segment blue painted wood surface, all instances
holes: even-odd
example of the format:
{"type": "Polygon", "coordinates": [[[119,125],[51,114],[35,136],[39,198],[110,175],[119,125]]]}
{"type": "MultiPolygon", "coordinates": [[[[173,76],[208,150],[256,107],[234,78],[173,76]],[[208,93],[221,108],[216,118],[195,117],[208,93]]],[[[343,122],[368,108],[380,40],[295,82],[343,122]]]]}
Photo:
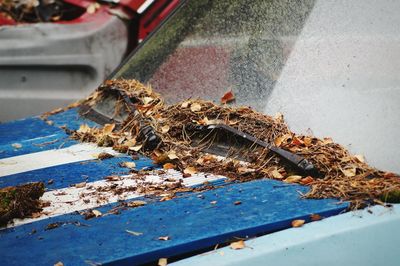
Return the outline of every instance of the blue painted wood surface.
{"type": "MultiPolygon", "coordinates": [[[[261,180],[238,184],[233,184],[217,189],[201,193],[204,197],[197,197],[197,193],[191,193],[176,199],[164,202],[154,202],[142,207],[122,211],[120,215],[111,215],[84,221],[81,215],[69,214],[20,226],[0,232],[0,250],[8,250],[0,258],[0,265],[19,265],[28,264],[35,260],[35,265],[51,265],[61,260],[65,265],[85,265],[87,261],[104,264],[133,265],[185,253],[214,245],[236,237],[249,237],[262,233],[272,232],[290,227],[293,219],[309,219],[309,214],[318,213],[326,217],[340,212],[348,206],[344,204],[338,205],[336,200],[308,200],[300,198],[298,191],[305,192],[307,188],[296,185],[283,185],[279,181],[261,180]],[[54,222],[66,223],[52,230],[45,230],[46,226],[54,222]],[[130,235],[126,230],[144,233],[139,236],[130,235]],[[171,240],[165,241],[157,240],[162,236],[169,236],[171,240]],[[73,223],[78,222],[86,226],[77,226],[73,223]],[[241,201],[241,205],[235,205],[234,201],[241,201]],[[36,234],[30,234],[35,228],[36,234]],[[218,201],[212,205],[210,201],[218,201]]],[[[110,205],[99,209],[104,212],[110,205]]]]}
{"type": "MultiPolygon", "coordinates": [[[[284,229],[289,227],[292,220],[300,218],[308,219],[310,213],[318,213],[324,216],[334,215],[344,210],[348,204],[339,204],[335,199],[319,200],[300,199],[299,191],[306,192],[307,188],[302,186],[285,184],[271,180],[261,180],[245,183],[230,183],[220,188],[202,193],[203,197],[198,197],[198,193],[182,193],[179,198],[164,202],[152,199],[146,206],[122,211],[120,215],[110,215],[85,221],[82,216],[74,213],[46,219],[0,231],[0,265],[42,265],[52,265],[60,260],[66,265],[86,265],[90,263],[133,265],[194,251],[226,241],[234,237],[252,236],[284,229]],[[45,230],[47,224],[58,222],[62,225],[52,230],[45,230]],[[168,235],[171,239],[167,241],[159,241],[158,237],[168,235]],[[126,230],[144,233],[139,236],[130,235],[126,230]],[[241,201],[241,205],[235,205],[234,201],[241,201]],[[210,204],[215,200],[218,204],[210,204]],[[86,226],[77,226],[78,223],[86,226]]],[[[31,181],[54,179],[54,183],[48,189],[67,187],[74,183],[85,181],[85,177],[90,181],[99,180],[112,173],[122,173],[127,170],[118,166],[118,161],[128,159],[123,157],[101,161],[87,161],[83,163],[74,163],[31,171],[1,178],[0,186],[20,184],[31,181]]],[[[22,150],[9,148],[12,143],[26,141],[22,154],[38,151],[32,139],[43,137],[53,138],[60,135],[72,144],[77,142],[67,139],[67,135],[58,127],[65,124],[70,128],[76,129],[85,122],[74,109],[50,117],[55,123],[51,127],[36,117],[0,125],[1,146],[7,148],[5,157],[20,155],[22,150]],[[11,137],[7,132],[15,132],[11,137]]],[[[136,162],[139,168],[153,166],[149,159],[142,158],[136,162]]],[[[110,204],[97,209],[104,213],[116,204],[110,204]]],[[[52,149],[57,147],[49,145],[42,149],[52,149]]]]}

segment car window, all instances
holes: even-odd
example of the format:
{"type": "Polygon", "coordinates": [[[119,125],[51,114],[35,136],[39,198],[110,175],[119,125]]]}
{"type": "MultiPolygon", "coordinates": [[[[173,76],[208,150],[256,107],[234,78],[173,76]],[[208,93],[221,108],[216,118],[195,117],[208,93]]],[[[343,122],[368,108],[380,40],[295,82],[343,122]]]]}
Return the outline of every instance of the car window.
{"type": "Polygon", "coordinates": [[[149,84],[166,98],[167,102],[173,102],[191,97],[197,97],[217,101],[228,90],[233,90],[237,98],[236,105],[248,105],[258,110],[272,115],[279,111],[283,114],[292,130],[303,133],[311,133],[319,137],[328,136],[348,147],[354,153],[365,155],[370,164],[400,173],[400,150],[395,142],[400,126],[400,97],[398,71],[400,67],[400,1],[349,0],[333,1],[290,1],[286,0],[256,1],[238,1],[226,0],[214,1],[198,0],[186,1],[170,20],[141,47],[117,73],[114,77],[135,78],[149,84]]]}

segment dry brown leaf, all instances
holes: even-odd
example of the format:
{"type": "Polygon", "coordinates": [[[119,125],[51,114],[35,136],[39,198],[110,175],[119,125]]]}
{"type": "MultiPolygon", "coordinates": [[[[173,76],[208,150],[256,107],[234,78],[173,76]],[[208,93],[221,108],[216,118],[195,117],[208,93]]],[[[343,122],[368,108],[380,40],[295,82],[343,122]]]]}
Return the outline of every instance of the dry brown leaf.
{"type": "Polygon", "coordinates": [[[144,97],[143,100],[143,104],[146,105],[150,103],[155,99],[151,97],[144,97]]]}
{"type": "Polygon", "coordinates": [[[196,112],[201,111],[201,107],[202,108],[200,104],[198,103],[192,103],[190,108],[192,112],[196,112]]]}
{"type": "Polygon", "coordinates": [[[80,182],[82,183],[78,183],[73,186],[77,188],[82,188],[86,186],[86,182],[80,182]]]}
{"type": "Polygon", "coordinates": [[[186,101],[182,103],[181,106],[183,108],[185,108],[189,107],[190,103],[191,105],[191,101],[186,101]]]}
{"type": "Polygon", "coordinates": [[[284,182],[291,183],[295,183],[299,182],[302,178],[302,176],[297,175],[293,175],[291,176],[290,176],[285,179],[284,178],[284,182]]]}
{"type": "Polygon", "coordinates": [[[312,140],[314,140],[310,137],[304,137],[303,142],[306,147],[308,147],[312,144],[312,140]]]}
{"type": "Polygon", "coordinates": [[[136,166],[137,165],[133,162],[124,162],[120,165],[123,167],[130,168],[130,169],[134,169],[136,166]]]}
{"type": "Polygon", "coordinates": [[[166,241],[170,240],[170,237],[168,236],[161,236],[157,238],[159,239],[158,240],[166,241]]]}
{"type": "Polygon", "coordinates": [[[105,124],[105,126],[104,126],[102,131],[104,132],[102,133],[108,135],[111,134],[115,127],[115,124],[105,124]]]}
{"type": "Polygon", "coordinates": [[[246,167],[238,167],[237,170],[238,172],[243,174],[244,173],[248,173],[255,172],[255,169],[250,168],[246,167]]]}
{"type": "Polygon", "coordinates": [[[138,146],[129,147],[129,151],[130,150],[137,152],[140,150],[141,150],[142,146],[143,145],[136,145],[138,146]]]}
{"type": "Polygon", "coordinates": [[[167,155],[170,160],[180,159],[179,158],[177,155],[175,151],[170,151],[167,155]]]}
{"type": "Polygon", "coordinates": [[[114,157],[115,156],[111,154],[106,152],[102,152],[96,155],[96,157],[97,159],[102,160],[109,159],[114,157]]]}
{"type": "Polygon", "coordinates": [[[308,176],[306,177],[302,179],[301,179],[300,183],[304,185],[307,185],[312,183],[313,181],[314,183],[314,179],[310,176],[308,176]]]}
{"type": "Polygon", "coordinates": [[[224,104],[231,102],[235,100],[235,97],[232,91],[231,90],[227,92],[221,97],[221,103],[224,104]]]}
{"type": "Polygon", "coordinates": [[[92,213],[96,216],[94,217],[98,217],[102,216],[102,213],[100,211],[96,210],[92,210],[92,213]]]}
{"type": "Polygon", "coordinates": [[[127,233],[132,235],[137,236],[143,235],[143,233],[139,232],[137,232],[129,230],[125,230],[127,233]]]}
{"type": "Polygon", "coordinates": [[[343,169],[341,170],[346,177],[352,177],[356,175],[356,169],[354,166],[353,168],[345,169],[343,169]]]}
{"type": "Polygon", "coordinates": [[[236,250],[242,249],[246,247],[244,240],[238,240],[240,241],[233,242],[230,244],[230,248],[236,250]]]}
{"type": "Polygon", "coordinates": [[[167,264],[167,258],[160,258],[158,261],[158,266],[166,266],[167,264]]]}
{"type": "Polygon", "coordinates": [[[283,175],[276,169],[272,171],[271,174],[273,178],[278,179],[282,179],[283,177],[283,175]]]}
{"type": "Polygon", "coordinates": [[[323,144],[329,144],[333,143],[333,142],[332,138],[324,138],[323,140],[323,144]]]}
{"type": "Polygon", "coordinates": [[[174,164],[170,163],[166,163],[163,165],[163,169],[167,170],[170,169],[175,169],[176,166],[174,164]]]}
{"type": "Polygon", "coordinates": [[[133,208],[146,205],[147,203],[145,201],[135,200],[136,201],[131,201],[126,204],[129,207],[133,208]]]}
{"type": "Polygon", "coordinates": [[[197,173],[197,169],[194,167],[188,167],[186,168],[185,168],[183,172],[186,174],[190,174],[191,175],[197,173]]]}
{"type": "Polygon", "coordinates": [[[98,3],[92,3],[87,7],[86,12],[89,14],[93,14],[100,8],[100,4],[98,3]]]}
{"type": "Polygon", "coordinates": [[[167,125],[166,125],[161,128],[161,132],[164,134],[168,132],[170,129],[171,128],[167,125]]]}
{"type": "Polygon", "coordinates": [[[322,219],[322,217],[318,214],[311,214],[310,217],[311,221],[317,221],[322,219]]]}
{"type": "Polygon", "coordinates": [[[300,227],[304,225],[305,221],[306,220],[293,220],[291,223],[292,227],[300,227]]]}
{"type": "Polygon", "coordinates": [[[361,155],[357,154],[359,155],[354,155],[354,156],[359,162],[364,163],[365,161],[365,159],[363,155],[361,155]]]}
{"type": "Polygon", "coordinates": [[[79,133],[86,134],[84,133],[89,133],[91,129],[90,128],[87,124],[82,124],[77,131],[79,133]]]}

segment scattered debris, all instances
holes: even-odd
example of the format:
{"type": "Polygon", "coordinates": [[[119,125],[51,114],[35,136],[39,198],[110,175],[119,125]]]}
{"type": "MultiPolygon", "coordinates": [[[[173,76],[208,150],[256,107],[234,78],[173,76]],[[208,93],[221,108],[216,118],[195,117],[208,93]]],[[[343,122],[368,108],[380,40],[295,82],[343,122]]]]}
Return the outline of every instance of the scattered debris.
{"type": "Polygon", "coordinates": [[[4,226],[14,218],[23,218],[28,217],[34,213],[41,211],[41,202],[39,199],[43,194],[45,190],[45,185],[41,182],[34,183],[30,183],[18,186],[1,188],[0,191],[0,226],[4,226]]]}
{"type": "Polygon", "coordinates": [[[134,80],[108,80],[86,100],[80,103],[89,107],[107,99],[116,88],[120,93],[114,112],[128,114],[127,119],[111,131],[104,128],[91,128],[85,125],[76,131],[71,131],[72,138],[88,142],[94,142],[101,146],[109,146],[119,150],[124,150],[128,153],[139,152],[153,159],[155,163],[162,165],[164,169],[176,169],[182,171],[188,178],[194,168],[196,172],[205,172],[228,177],[231,181],[244,182],[257,179],[268,178],[310,186],[310,191],[303,196],[307,198],[338,198],[352,203],[351,208],[359,208],[371,203],[380,204],[383,196],[386,201],[394,200],[393,197],[384,197],[400,189],[400,179],[398,175],[378,170],[366,164],[364,158],[358,155],[351,155],[345,148],[333,142],[331,138],[320,139],[312,136],[298,135],[290,131],[281,114],[274,117],[259,113],[248,107],[220,106],[208,101],[190,99],[173,105],[166,105],[161,97],[150,88],[134,80]],[[197,127],[216,123],[227,125],[267,143],[273,143],[278,147],[304,157],[316,167],[320,173],[320,178],[302,175],[273,153],[266,148],[252,148],[240,153],[233,152],[226,154],[226,158],[218,159],[209,155],[206,150],[216,139],[205,137],[200,143],[196,141],[197,127]],[[153,142],[151,150],[141,134],[142,127],[151,128],[153,136],[157,136],[158,142],[153,142]]]}
{"type": "Polygon", "coordinates": [[[162,237],[158,237],[158,240],[166,241],[170,240],[170,237],[168,236],[160,236],[162,237]]]}
{"type": "Polygon", "coordinates": [[[305,221],[306,220],[293,220],[291,223],[292,227],[300,227],[304,225],[305,221]]]}
{"type": "Polygon", "coordinates": [[[102,215],[102,213],[100,211],[96,210],[92,210],[92,212],[95,216],[96,217],[101,217],[102,215]]]}
{"type": "Polygon", "coordinates": [[[135,200],[136,201],[131,201],[126,203],[126,206],[132,208],[143,206],[147,204],[145,201],[135,200]]]}
{"type": "Polygon", "coordinates": [[[133,162],[122,162],[121,165],[122,167],[131,168],[129,169],[134,169],[136,166],[137,165],[133,162]]]}
{"type": "Polygon", "coordinates": [[[51,223],[46,226],[45,230],[51,230],[57,228],[62,224],[58,222],[54,222],[56,223],[51,223]]]}
{"type": "Polygon", "coordinates": [[[125,230],[127,233],[132,235],[137,236],[143,235],[143,233],[139,232],[137,232],[129,230],[125,230]]]}
{"type": "Polygon", "coordinates": [[[244,240],[238,240],[240,241],[233,242],[230,244],[230,248],[236,250],[242,249],[246,247],[244,240]]]}
{"type": "Polygon", "coordinates": [[[111,154],[106,152],[102,152],[97,155],[97,159],[102,160],[109,159],[114,157],[115,156],[111,154]]]}
{"type": "Polygon", "coordinates": [[[235,200],[234,205],[239,205],[243,203],[240,201],[236,201],[235,200]]]}

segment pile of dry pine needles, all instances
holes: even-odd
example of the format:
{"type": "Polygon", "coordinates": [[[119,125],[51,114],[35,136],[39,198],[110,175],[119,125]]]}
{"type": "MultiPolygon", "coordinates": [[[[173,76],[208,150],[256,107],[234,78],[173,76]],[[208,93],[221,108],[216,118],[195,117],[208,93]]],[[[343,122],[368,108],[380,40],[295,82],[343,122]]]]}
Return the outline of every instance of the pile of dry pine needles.
{"type": "MultiPolygon", "coordinates": [[[[378,170],[368,165],[362,155],[352,155],[342,146],[333,142],[331,138],[320,139],[312,136],[298,135],[290,131],[281,114],[274,117],[259,113],[248,107],[232,107],[226,104],[220,105],[207,101],[191,99],[171,105],[164,104],[163,99],[149,87],[135,80],[108,80],[82,104],[94,105],[109,96],[109,88],[116,87],[123,91],[131,99],[135,99],[135,108],[146,122],[154,128],[161,141],[156,149],[149,151],[143,150],[143,144],[138,139],[140,125],[136,115],[131,114],[121,125],[107,124],[102,128],[91,128],[83,124],[78,131],[73,132],[73,137],[82,141],[96,142],[101,146],[110,146],[119,151],[130,153],[140,152],[150,157],[157,163],[163,165],[164,169],[169,169],[173,168],[182,171],[186,177],[199,171],[227,176],[229,180],[243,182],[257,179],[268,178],[290,183],[297,183],[310,186],[310,191],[303,197],[316,199],[327,198],[336,198],[353,203],[351,208],[358,208],[363,207],[367,204],[382,204],[386,202],[399,202],[400,182],[399,176],[395,174],[378,170]],[[209,125],[212,124],[225,124],[252,135],[261,140],[272,143],[279,147],[305,157],[309,161],[313,163],[322,174],[322,178],[315,178],[297,173],[288,167],[279,157],[266,150],[253,154],[246,164],[232,157],[221,160],[215,156],[205,153],[201,147],[191,146],[191,138],[193,125],[209,125]]],[[[130,110],[121,97],[116,107],[115,113],[130,110]]]]}

